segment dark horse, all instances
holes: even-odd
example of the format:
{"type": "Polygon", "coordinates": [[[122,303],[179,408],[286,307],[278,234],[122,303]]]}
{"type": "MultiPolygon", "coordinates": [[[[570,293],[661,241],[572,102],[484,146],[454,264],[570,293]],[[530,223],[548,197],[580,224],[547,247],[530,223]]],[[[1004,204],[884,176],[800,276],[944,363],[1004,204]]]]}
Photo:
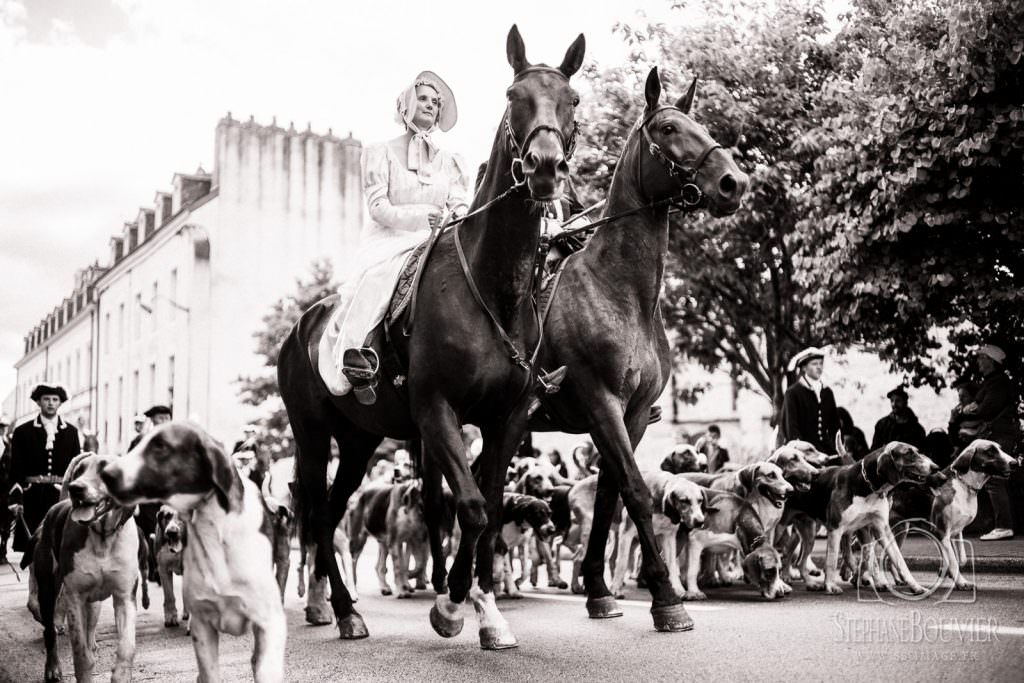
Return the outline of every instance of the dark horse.
{"type": "Polygon", "coordinates": [[[651,407],[660,396],[670,376],[671,355],[659,303],[670,229],[668,205],[649,207],[678,196],[687,208],[705,207],[714,217],[735,213],[750,180],[736,165],[729,153],[689,116],[697,82],[673,105],[660,105],[661,83],[656,67],[646,80],[644,113],[628,138],[611,182],[605,216],[609,217],[639,209],[598,228],[584,249],[567,258],[546,319],[542,364],[566,365],[570,370],[559,393],[544,398],[544,410],[534,414],[532,429],[589,432],[602,457],[592,530],[582,568],[589,616],[599,618],[621,615],[604,579],[604,549],[619,494],[637,528],[643,556],[643,573],[653,597],[652,616],[657,630],[689,630],[693,624],[670,583],[667,568],[658,551],[652,528],[652,501],[633,455],[646,430],[651,407]]]}
{"type": "MultiPolygon", "coordinates": [[[[609,222],[598,228],[584,249],[566,258],[545,322],[541,363],[546,367],[566,366],[569,371],[558,393],[544,397],[543,408],[531,417],[531,430],[590,433],[602,456],[592,530],[582,568],[590,617],[603,618],[621,615],[604,579],[604,550],[619,494],[637,527],[643,554],[643,573],[653,596],[652,614],[656,630],[687,631],[694,625],[670,583],[667,568],[657,549],[652,526],[652,501],[634,458],[634,450],[646,431],[651,407],[663,391],[670,374],[670,351],[660,310],[659,298],[669,237],[669,202],[676,197],[690,209],[704,206],[716,217],[735,212],[750,181],[729,156],[689,115],[697,82],[672,106],[660,106],[661,84],[657,69],[652,69],[646,82],[644,114],[628,137],[613,177],[604,216],[609,222]]],[[[428,485],[426,495],[437,495],[428,485]]]]}
{"type": "Polygon", "coordinates": [[[540,203],[560,199],[575,135],[574,113],[579,98],[568,83],[585,56],[583,35],[575,39],[559,68],[529,64],[518,30],[514,25],[507,38],[507,56],[516,76],[507,91],[508,106],[494,139],[486,173],[466,221],[441,236],[423,272],[411,337],[400,335],[401,320],[387,342],[375,342],[380,358],[388,358],[388,342],[406,370],[406,379],[387,377],[379,384],[377,403],[366,407],[350,395],[331,395],[317,372],[317,346],[338,297],[327,298],[307,310],[283,343],[278,366],[280,388],[296,440],[298,497],[304,534],[317,545],[316,574],[330,578],[333,608],[343,638],[366,637],[366,626],[354,608],[331,551],[333,534],[350,496],[361,483],[369,457],[384,436],[422,439],[425,460],[445,477],[454,493],[462,535],[446,594],[439,594],[430,614],[431,625],[444,637],[455,636],[464,626],[460,608],[469,594],[479,617],[481,647],[489,650],[516,646],[516,639],[493,599],[491,568],[506,469],[525,430],[536,372],[526,362],[540,335],[531,303],[534,263],[540,239],[540,203]],[[467,465],[460,429],[465,422],[480,426],[484,441],[478,484],[467,465]],[[342,457],[329,500],[325,481],[331,437],[337,442],[342,457]],[[475,553],[478,585],[470,593],[475,553]]]}

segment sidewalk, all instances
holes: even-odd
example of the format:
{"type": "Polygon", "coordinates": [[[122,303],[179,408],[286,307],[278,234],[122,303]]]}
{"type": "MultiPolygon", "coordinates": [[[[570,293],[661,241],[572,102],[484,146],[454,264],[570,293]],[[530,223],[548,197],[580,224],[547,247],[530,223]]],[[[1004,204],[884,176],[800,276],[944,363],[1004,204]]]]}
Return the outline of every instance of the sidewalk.
{"type": "MultiPolygon", "coordinates": [[[[995,573],[1024,574],[1024,535],[1018,534],[1011,539],[996,541],[980,541],[977,537],[964,539],[968,554],[968,563],[973,552],[975,573],[995,573]]],[[[929,538],[914,537],[906,540],[902,547],[902,552],[910,568],[914,570],[937,570],[940,565],[939,549],[929,538]]],[[[824,563],[826,544],[825,538],[817,538],[812,559],[821,567],[824,563]]]]}

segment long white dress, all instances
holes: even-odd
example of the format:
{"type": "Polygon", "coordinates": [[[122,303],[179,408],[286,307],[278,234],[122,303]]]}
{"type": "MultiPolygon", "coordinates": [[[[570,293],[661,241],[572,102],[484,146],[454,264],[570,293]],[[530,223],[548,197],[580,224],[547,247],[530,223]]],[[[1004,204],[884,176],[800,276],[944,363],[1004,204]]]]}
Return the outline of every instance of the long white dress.
{"type": "Polygon", "coordinates": [[[320,372],[331,393],[342,396],[351,390],[351,385],[341,372],[344,350],[365,346],[366,336],[383,320],[398,278],[411,251],[430,235],[429,214],[433,211],[450,212],[468,207],[470,196],[469,183],[464,164],[457,155],[438,149],[425,168],[409,171],[387,142],[365,147],[361,159],[363,185],[370,218],[361,235],[361,246],[352,259],[342,267],[339,305],[329,321],[319,347],[320,372]]]}

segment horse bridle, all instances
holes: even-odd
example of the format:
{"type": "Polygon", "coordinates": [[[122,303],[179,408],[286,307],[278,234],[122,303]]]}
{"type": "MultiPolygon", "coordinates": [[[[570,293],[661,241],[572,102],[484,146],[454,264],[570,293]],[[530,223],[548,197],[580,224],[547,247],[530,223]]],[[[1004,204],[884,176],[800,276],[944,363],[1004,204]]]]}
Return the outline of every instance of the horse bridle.
{"type": "MultiPolygon", "coordinates": [[[[523,165],[524,151],[529,148],[530,143],[536,135],[542,132],[550,132],[555,134],[561,144],[565,161],[571,160],[575,151],[579,128],[578,122],[574,119],[572,131],[567,139],[563,132],[559,128],[545,124],[540,124],[534,127],[525,137],[522,144],[519,143],[510,121],[509,113],[507,111],[503,121],[510,150],[513,156],[510,167],[514,185],[518,187],[523,185],[526,181],[523,165]],[[517,166],[520,172],[518,176],[516,172],[517,166]]],[[[548,73],[553,74],[568,82],[568,77],[558,69],[544,66],[531,66],[515,74],[514,82],[529,73],[548,73]]]]}
{"type": "MultiPolygon", "coordinates": [[[[699,205],[704,199],[704,194],[695,181],[697,176],[710,154],[716,149],[720,149],[721,145],[714,143],[704,148],[696,158],[692,166],[685,165],[676,161],[666,154],[658,144],[652,138],[648,129],[648,124],[658,114],[664,111],[676,111],[688,117],[683,111],[672,105],[667,105],[657,108],[646,115],[642,120],[639,127],[646,143],[646,149],[653,158],[666,168],[668,175],[677,178],[680,182],[680,188],[678,202],[673,202],[685,208],[693,208],[699,205]]],[[[638,154],[636,165],[638,185],[641,189],[641,194],[646,195],[643,190],[642,183],[641,161],[642,155],[638,154]]]]}

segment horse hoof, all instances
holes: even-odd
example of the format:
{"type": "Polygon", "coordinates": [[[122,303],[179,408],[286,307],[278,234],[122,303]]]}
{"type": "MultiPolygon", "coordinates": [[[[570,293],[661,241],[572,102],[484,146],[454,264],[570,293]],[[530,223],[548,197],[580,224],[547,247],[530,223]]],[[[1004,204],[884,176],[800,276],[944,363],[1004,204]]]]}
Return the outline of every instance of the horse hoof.
{"type": "Polygon", "coordinates": [[[305,611],[305,619],[308,624],[315,626],[331,625],[332,621],[332,618],[326,610],[311,608],[307,607],[305,611]]]}
{"type": "Polygon", "coordinates": [[[653,619],[655,630],[661,632],[678,632],[689,631],[694,628],[694,623],[682,604],[671,604],[673,605],[655,606],[650,609],[653,619]]]}
{"type": "Polygon", "coordinates": [[[435,604],[431,608],[429,616],[431,625],[437,634],[445,638],[450,638],[459,635],[463,629],[464,625],[464,619],[461,615],[454,618],[449,618],[442,614],[435,604]]]}
{"type": "Polygon", "coordinates": [[[484,650],[501,650],[514,648],[518,647],[518,643],[515,637],[509,630],[505,630],[494,627],[484,627],[479,630],[480,647],[484,650]]]}
{"type": "Polygon", "coordinates": [[[592,619],[605,619],[623,616],[623,612],[618,608],[616,600],[613,596],[603,596],[596,598],[587,600],[586,605],[588,613],[588,617],[592,619]]]}
{"type": "Polygon", "coordinates": [[[339,630],[341,639],[352,640],[366,638],[369,636],[368,630],[361,616],[354,612],[338,622],[339,630]]]}

